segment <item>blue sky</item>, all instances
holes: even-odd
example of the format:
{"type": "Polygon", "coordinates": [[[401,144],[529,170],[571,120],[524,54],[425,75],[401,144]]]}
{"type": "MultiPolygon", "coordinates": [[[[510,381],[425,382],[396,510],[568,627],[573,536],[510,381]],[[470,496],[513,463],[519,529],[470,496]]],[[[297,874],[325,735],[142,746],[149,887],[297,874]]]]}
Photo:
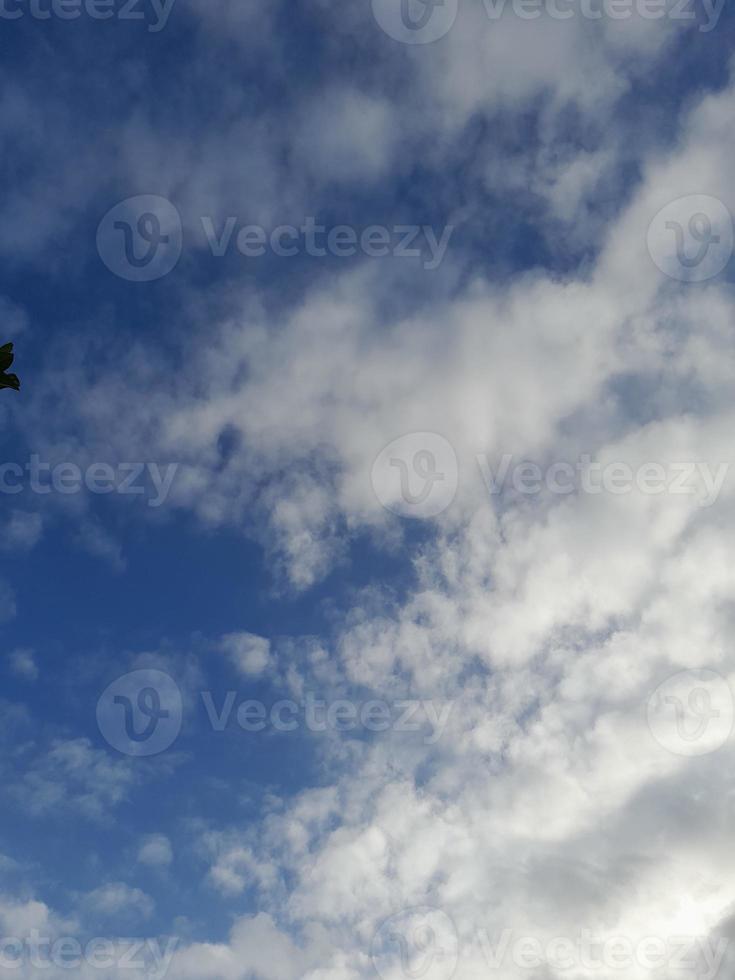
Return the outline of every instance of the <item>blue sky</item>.
{"type": "Polygon", "coordinates": [[[443,6],[415,0],[168,0],[171,5],[8,0],[0,8],[5,193],[0,224],[0,344],[13,341],[22,391],[0,390],[0,976],[123,977],[229,980],[439,980],[675,977],[675,950],[684,946],[691,977],[726,977],[734,962],[735,880],[731,845],[735,488],[732,477],[733,287],[733,12],[714,0],[446,0],[443,6]],[[109,962],[95,963],[89,941],[108,943],[109,962]],[[581,955],[582,932],[594,936],[596,956],[581,955]],[[612,964],[604,942],[623,944],[612,964]]]}

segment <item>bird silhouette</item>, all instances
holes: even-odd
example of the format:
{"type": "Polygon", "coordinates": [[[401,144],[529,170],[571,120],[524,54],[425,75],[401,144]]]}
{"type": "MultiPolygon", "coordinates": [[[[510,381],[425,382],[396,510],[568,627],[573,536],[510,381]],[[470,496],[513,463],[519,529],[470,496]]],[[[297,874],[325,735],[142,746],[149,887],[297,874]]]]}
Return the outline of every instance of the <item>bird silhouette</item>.
{"type": "Polygon", "coordinates": [[[12,365],[14,358],[13,347],[13,343],[9,343],[0,347],[0,389],[9,388],[20,391],[20,381],[16,375],[5,373],[7,369],[12,365]]]}

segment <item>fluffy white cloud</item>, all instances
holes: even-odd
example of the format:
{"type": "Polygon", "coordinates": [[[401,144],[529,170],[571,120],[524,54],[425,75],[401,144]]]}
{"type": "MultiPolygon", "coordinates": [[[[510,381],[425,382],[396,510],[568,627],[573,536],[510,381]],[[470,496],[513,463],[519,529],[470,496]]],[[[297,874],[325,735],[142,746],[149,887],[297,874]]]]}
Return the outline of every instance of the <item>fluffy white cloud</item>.
{"type": "Polygon", "coordinates": [[[269,665],[270,659],[270,642],[265,638],[245,632],[224,635],[220,642],[221,649],[231,660],[236,669],[246,676],[257,676],[265,672],[269,665]]]}
{"type": "Polygon", "coordinates": [[[140,863],[152,867],[167,867],[173,862],[173,852],[170,840],[166,835],[160,834],[154,834],[145,838],[140,847],[138,852],[137,859],[140,863]]]}
{"type": "MultiPolygon", "coordinates": [[[[46,751],[29,757],[27,767],[20,781],[10,787],[11,791],[30,812],[37,815],[62,808],[78,811],[91,819],[99,819],[112,807],[120,803],[138,778],[128,760],[114,759],[107,752],[93,747],[87,738],[72,739],[56,739],[46,751]]],[[[33,745],[26,744],[20,748],[24,754],[30,754],[33,745]]]]}

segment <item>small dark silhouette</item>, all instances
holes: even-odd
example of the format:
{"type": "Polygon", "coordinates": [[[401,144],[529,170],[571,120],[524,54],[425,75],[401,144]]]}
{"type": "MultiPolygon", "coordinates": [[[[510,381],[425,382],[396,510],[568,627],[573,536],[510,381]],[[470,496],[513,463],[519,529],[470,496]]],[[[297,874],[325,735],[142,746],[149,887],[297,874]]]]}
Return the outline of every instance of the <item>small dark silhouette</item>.
{"type": "Polygon", "coordinates": [[[12,365],[14,358],[13,347],[13,343],[9,343],[0,347],[0,389],[9,388],[20,391],[20,381],[16,375],[5,373],[8,368],[12,365]]]}

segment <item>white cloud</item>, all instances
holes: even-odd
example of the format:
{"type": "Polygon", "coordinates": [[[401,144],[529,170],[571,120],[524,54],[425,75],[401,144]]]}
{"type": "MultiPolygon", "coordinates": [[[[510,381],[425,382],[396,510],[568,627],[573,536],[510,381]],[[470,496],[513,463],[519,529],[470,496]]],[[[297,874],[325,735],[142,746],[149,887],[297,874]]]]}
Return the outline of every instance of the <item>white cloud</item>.
{"type": "Polygon", "coordinates": [[[0,921],[2,925],[3,935],[26,936],[34,929],[40,930],[48,930],[52,918],[51,911],[44,903],[33,900],[23,902],[18,900],[0,896],[0,921]]]}
{"type": "Polygon", "coordinates": [[[247,632],[239,632],[225,635],[221,638],[220,646],[223,651],[230,659],[239,672],[246,676],[257,676],[263,674],[270,665],[270,640],[247,632]]]}
{"type": "Polygon", "coordinates": [[[113,882],[98,887],[84,896],[84,905],[89,915],[98,918],[118,921],[122,918],[147,919],[153,914],[155,904],[151,898],[141,890],[121,882],[113,882]]]}
{"type": "Polygon", "coordinates": [[[105,751],[94,748],[87,738],[54,740],[48,750],[30,763],[20,782],[11,789],[32,814],[41,814],[64,808],[75,810],[93,819],[99,819],[125,798],[137,779],[129,760],[115,760],[105,751]]]}
{"type": "Polygon", "coordinates": [[[168,837],[162,834],[154,834],[145,838],[141,844],[137,857],[138,862],[151,867],[167,867],[172,863],[173,857],[173,853],[171,843],[168,837]]]}
{"type": "Polygon", "coordinates": [[[126,566],[122,553],[122,545],[110,533],[104,526],[97,521],[89,520],[83,520],[80,524],[76,535],[76,539],[79,545],[90,554],[107,561],[114,570],[119,572],[124,570],[126,566]]]}
{"type": "Polygon", "coordinates": [[[9,338],[14,338],[19,334],[26,330],[28,325],[28,316],[26,312],[22,307],[5,297],[0,296],[0,321],[2,324],[3,336],[9,338]]]}
{"type": "Polygon", "coordinates": [[[339,182],[373,180],[384,176],[390,164],[398,142],[397,119],[388,100],[368,96],[355,89],[334,92],[325,99],[322,94],[310,105],[300,108],[294,142],[295,150],[314,178],[339,182]],[[315,133],[320,134],[317,141],[314,137],[315,133]]]}
{"type": "Polygon", "coordinates": [[[35,661],[34,651],[29,649],[16,649],[8,655],[11,669],[15,675],[24,679],[31,681],[37,680],[39,673],[38,667],[35,661]]]}
{"type": "Polygon", "coordinates": [[[261,913],[251,918],[243,917],[234,924],[228,944],[196,944],[176,954],[173,965],[176,975],[185,978],[200,978],[204,980],[241,980],[249,976],[256,977],[260,980],[294,980],[303,975],[304,964],[303,952],[285,935],[280,931],[269,915],[261,913]]]}
{"type": "Polygon", "coordinates": [[[37,544],[41,537],[43,524],[41,515],[37,513],[13,510],[0,535],[0,546],[5,550],[29,551],[37,544]]]}

